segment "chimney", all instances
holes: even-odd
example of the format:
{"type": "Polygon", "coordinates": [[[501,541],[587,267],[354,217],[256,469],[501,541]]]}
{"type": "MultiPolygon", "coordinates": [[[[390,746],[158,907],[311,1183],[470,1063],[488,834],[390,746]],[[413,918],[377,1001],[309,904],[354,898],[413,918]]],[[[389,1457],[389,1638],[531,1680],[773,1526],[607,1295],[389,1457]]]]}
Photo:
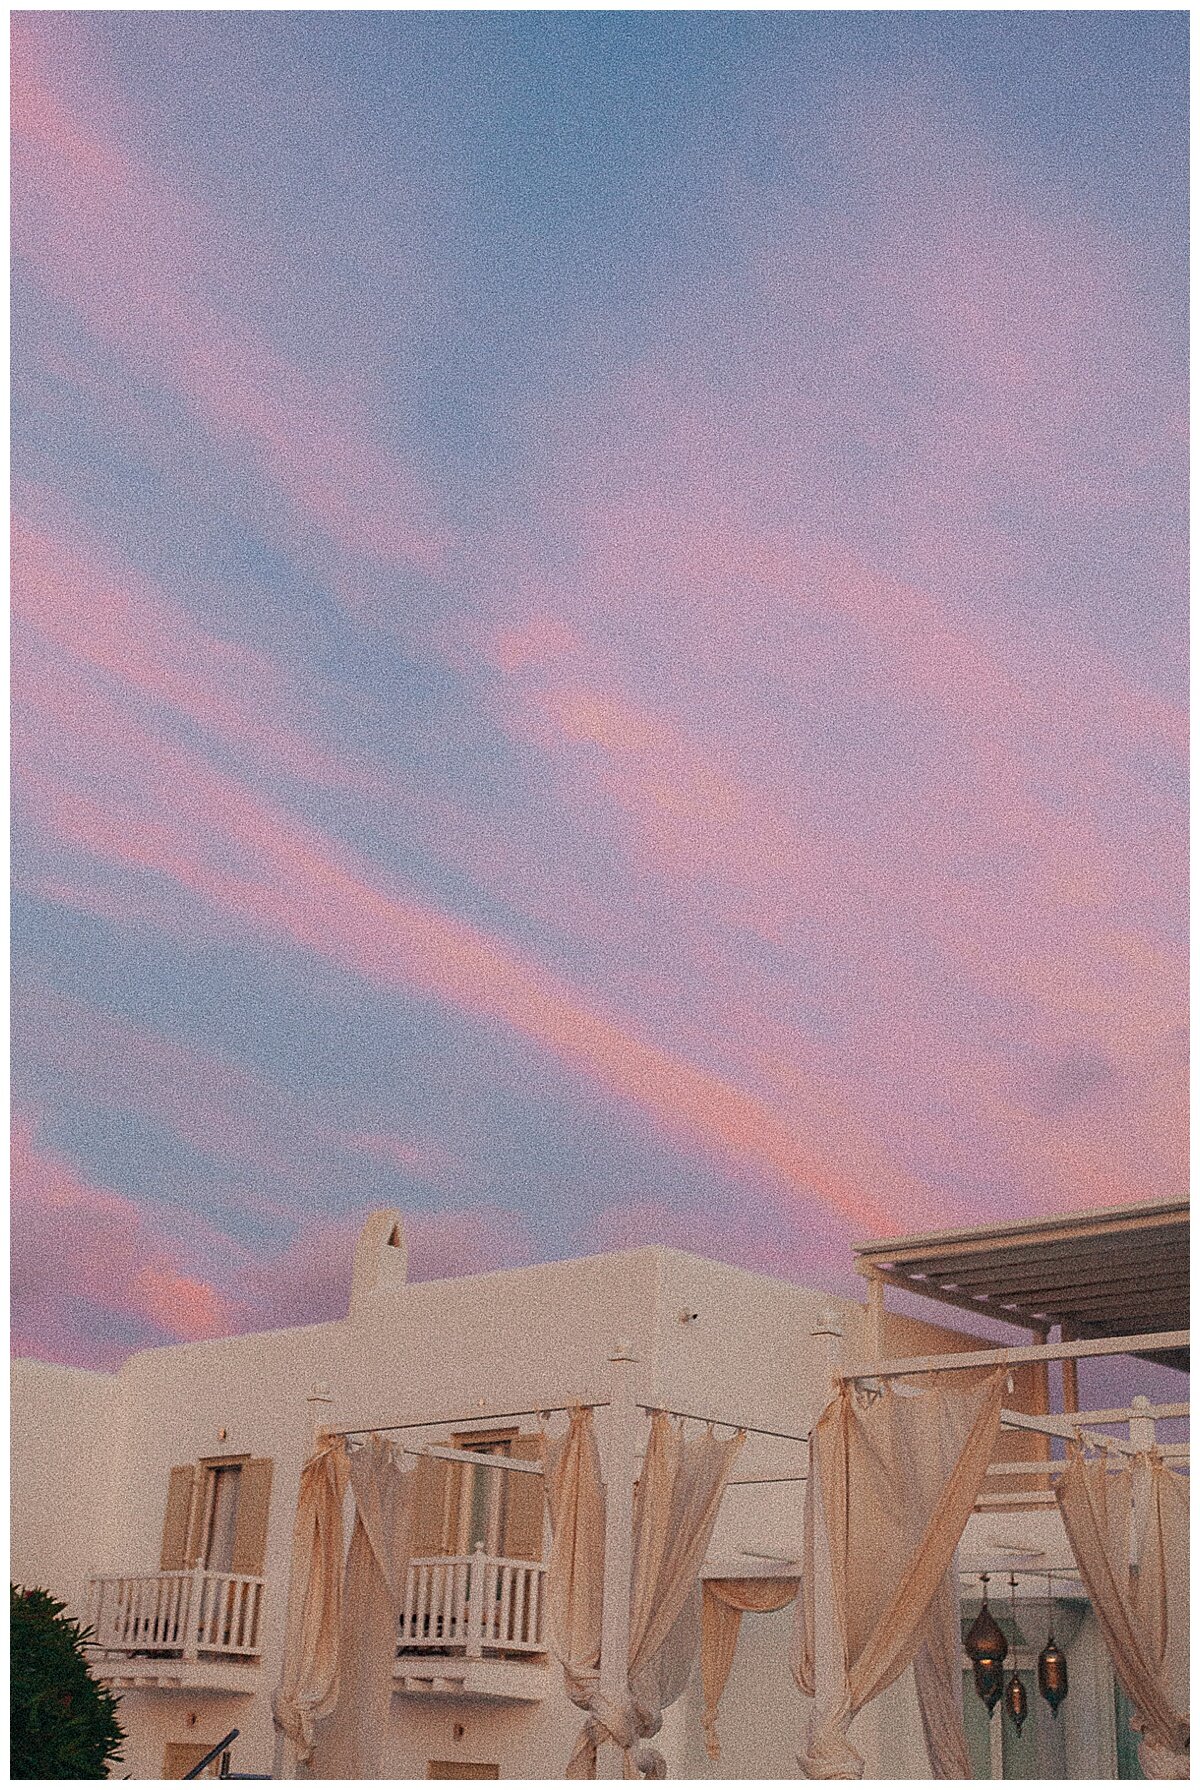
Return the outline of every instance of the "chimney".
{"type": "Polygon", "coordinates": [[[371,1214],[362,1227],[355,1248],[350,1303],[350,1317],[366,1316],[380,1297],[403,1287],[407,1280],[408,1255],[402,1215],[396,1210],[380,1210],[371,1214]]]}

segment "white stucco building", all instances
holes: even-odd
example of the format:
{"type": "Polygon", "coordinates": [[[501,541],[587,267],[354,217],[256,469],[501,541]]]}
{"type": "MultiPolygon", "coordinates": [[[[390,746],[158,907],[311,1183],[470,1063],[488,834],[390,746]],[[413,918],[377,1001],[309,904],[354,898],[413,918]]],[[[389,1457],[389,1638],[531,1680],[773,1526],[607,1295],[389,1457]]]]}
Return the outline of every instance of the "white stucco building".
{"type": "MultiPolygon", "coordinates": [[[[292,1528],[300,1470],[318,1425],[333,1429],[406,1424],[405,1440],[536,1455],[540,1409],[605,1398],[614,1343],[631,1344],[637,1398],[647,1405],[781,1433],[750,1435],[723,1503],[705,1571],[712,1576],[782,1575],[799,1556],[808,1422],[829,1394],[831,1332],[841,1330],[842,1360],[862,1359],[868,1306],[658,1247],[436,1282],[408,1283],[402,1225],[395,1214],[375,1214],[359,1238],[349,1314],[338,1322],[138,1352],[111,1375],[20,1361],[14,1367],[12,1573],[18,1583],[45,1586],[97,1621],[103,1650],[94,1669],[119,1691],[129,1742],[122,1771],[140,1779],[177,1775],[235,1726],[234,1771],[271,1774],[276,1759],[270,1697],[280,1675],[292,1528]]],[[[540,1479],[430,1459],[435,1482],[415,1559],[488,1563],[488,1624],[471,1627],[445,1567],[415,1567],[396,1665],[386,1764],[394,1777],[559,1778],[580,1720],[542,1643],[539,1596],[545,1533],[540,1479]]],[[[1056,1622],[1070,1660],[1071,1694],[1056,1720],[1033,1694],[1031,1718],[1019,1739],[986,1718],[968,1686],[968,1728],[979,1775],[1117,1777],[1121,1715],[1111,1667],[1076,1582],[1056,1509],[1012,1469],[971,1518],[960,1554],[968,1615],[974,1571],[1018,1572],[1021,1643],[1030,1666],[1045,1637],[1045,1571],[1056,1571],[1056,1622]]],[[[706,1755],[696,1682],[668,1712],[660,1742],[672,1777],[793,1778],[805,1706],[788,1669],[791,1611],[746,1616],[720,1714],[722,1760],[706,1755]]],[[[871,1777],[920,1778],[929,1773],[909,1673],[861,1715],[853,1731],[871,1777]]],[[[968,1335],[878,1309],[872,1346],[893,1357],[970,1348],[968,1335]]],[[[1046,1369],[1017,1367],[1006,1406],[1046,1411],[1046,1369]]],[[[1006,1435],[1008,1461],[1039,1457],[1041,1435],[1006,1435]]],[[[1003,1576],[992,1588],[998,1614],[1008,1613],[1003,1576]]],[[[603,1453],[606,1411],[595,1414],[603,1453]]]]}

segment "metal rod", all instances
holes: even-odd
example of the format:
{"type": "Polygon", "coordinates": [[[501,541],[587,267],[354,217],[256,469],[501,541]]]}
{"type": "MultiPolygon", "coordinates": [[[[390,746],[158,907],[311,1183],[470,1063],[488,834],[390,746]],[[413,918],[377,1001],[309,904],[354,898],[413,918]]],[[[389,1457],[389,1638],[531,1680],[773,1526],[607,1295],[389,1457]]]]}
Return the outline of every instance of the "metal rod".
{"type": "Polygon", "coordinates": [[[402,1445],[401,1452],[421,1456],[502,1470],[541,1475],[543,1470],[540,1462],[520,1460],[506,1456],[433,1445],[402,1445]]]}
{"type": "Polygon", "coordinates": [[[572,1410],[579,1407],[594,1409],[606,1407],[611,1401],[605,1399],[592,1400],[573,1400],[568,1403],[539,1405],[521,1410],[490,1412],[475,1411],[462,1415],[437,1416],[386,1424],[369,1423],[322,1432],[331,1437],[345,1437],[453,1425],[499,1421],[504,1419],[557,1413],[572,1410]]]}
{"type": "Polygon", "coordinates": [[[806,1482],[809,1477],[808,1473],[788,1475],[731,1479],[726,1482],[727,1487],[743,1485],[760,1485],[786,1483],[806,1482]]]}
{"type": "Polygon", "coordinates": [[[856,1381],[873,1378],[893,1378],[912,1374],[956,1371],[976,1367],[1010,1365],[1118,1354],[1142,1355],[1189,1348],[1190,1330],[1176,1330],[1074,1342],[985,1350],[955,1354],[894,1359],[867,1366],[843,1378],[856,1381]]]}
{"type": "Polygon", "coordinates": [[[425,1444],[402,1444],[398,1445],[401,1453],[420,1458],[430,1458],[468,1465],[529,1474],[542,1475],[543,1468],[540,1462],[517,1459],[499,1454],[425,1444]]]}
{"type": "Polygon", "coordinates": [[[1057,1501],[1054,1491],[1031,1490],[1022,1492],[1002,1492],[981,1494],[977,1497],[974,1509],[980,1511],[1010,1505],[1054,1505],[1057,1501]]]}
{"type": "Polygon", "coordinates": [[[699,1414],[646,1403],[639,1401],[638,1408],[650,1412],[658,1412],[679,1418],[684,1418],[774,1438],[806,1443],[809,1439],[807,1434],[799,1435],[762,1428],[745,1422],[723,1419],[705,1414],[699,1414]]]}

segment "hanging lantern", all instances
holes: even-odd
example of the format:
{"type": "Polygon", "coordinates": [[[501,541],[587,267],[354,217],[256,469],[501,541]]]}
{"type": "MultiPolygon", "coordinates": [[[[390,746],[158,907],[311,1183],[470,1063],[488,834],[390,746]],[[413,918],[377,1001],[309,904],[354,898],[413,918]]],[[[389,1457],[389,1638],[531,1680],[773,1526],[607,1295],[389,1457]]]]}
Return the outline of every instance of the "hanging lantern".
{"type": "Polygon", "coordinates": [[[1018,1672],[1014,1671],[1010,1676],[1005,1693],[1005,1708],[1019,1735],[1022,1729],[1028,1713],[1027,1697],[1023,1682],[1018,1672]]]}
{"type": "Polygon", "coordinates": [[[1049,1705],[1054,1715],[1068,1694],[1068,1676],[1066,1656],[1056,1643],[1052,1631],[1038,1659],[1037,1670],[1039,1692],[1049,1705]]]}
{"type": "Polygon", "coordinates": [[[1002,1630],[992,1616],[988,1605],[987,1590],[989,1574],[981,1574],[982,1608],[965,1637],[964,1646],[969,1657],[975,1662],[985,1658],[1001,1662],[1007,1656],[1008,1642],[1002,1630]]]}
{"type": "Polygon", "coordinates": [[[973,1669],[975,1690],[991,1715],[1004,1690],[1004,1677],[1002,1660],[994,1656],[982,1655],[975,1659],[973,1669]]]}
{"type": "Polygon", "coordinates": [[[1051,1575],[1047,1573],[1047,1597],[1048,1639],[1037,1661],[1037,1675],[1039,1692],[1051,1708],[1052,1714],[1056,1717],[1060,1704],[1065,1700],[1069,1688],[1066,1656],[1055,1641],[1053,1630],[1052,1584],[1051,1575]]]}

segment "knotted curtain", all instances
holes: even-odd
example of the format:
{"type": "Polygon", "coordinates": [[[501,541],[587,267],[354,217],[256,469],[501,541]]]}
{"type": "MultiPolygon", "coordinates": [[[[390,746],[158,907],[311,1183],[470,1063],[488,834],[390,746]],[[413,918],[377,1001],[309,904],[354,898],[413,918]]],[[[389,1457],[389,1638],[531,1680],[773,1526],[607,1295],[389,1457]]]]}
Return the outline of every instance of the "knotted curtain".
{"type": "Polygon", "coordinates": [[[355,1501],[355,1518],[343,1583],[339,1687],[333,1709],[318,1726],[313,1755],[312,1776],[327,1779],[376,1779],[383,1776],[381,1758],[390,1713],[394,1665],[415,1512],[414,1489],[418,1476],[414,1468],[404,1469],[402,1450],[374,1434],[349,1456],[349,1478],[355,1501]]]}
{"type": "Polygon", "coordinates": [[[703,1698],[703,1725],[707,1754],[715,1762],[722,1756],[716,1721],[718,1706],[732,1667],[743,1612],[772,1612],[780,1610],[795,1598],[800,1582],[799,1578],[756,1577],[740,1579],[708,1579],[703,1582],[700,1655],[703,1698]]]}
{"type": "Polygon", "coordinates": [[[349,1463],[344,1438],[323,1436],[302,1470],[293,1535],[284,1657],[281,1679],[273,1698],[273,1722],[295,1745],[298,1765],[305,1766],[312,1760],[316,1722],[332,1710],[338,1697],[344,1531],[342,1505],[349,1474],[349,1463]]]}
{"type": "Polygon", "coordinates": [[[829,1625],[834,1647],[835,1689],[831,1699],[813,1708],[802,1766],[809,1778],[861,1778],[865,1762],[846,1734],[851,1719],[914,1662],[923,1725],[934,1777],[968,1777],[970,1768],[961,1716],[960,1640],[954,1555],[998,1440],[1004,1371],[982,1378],[958,1374],[927,1391],[892,1381],[869,1393],[844,1380],[814,1426],[805,1513],[804,1576],[793,1638],[792,1669],[801,1690],[813,1697],[815,1524],[821,1522],[828,1542],[833,1602],[829,1625]]]}
{"type": "Polygon", "coordinates": [[[610,1740],[623,1748],[625,1776],[665,1776],[665,1765],[659,1750],[642,1744],[660,1731],[663,1712],[685,1689],[699,1643],[699,1574],[719,1509],[725,1483],[745,1436],[740,1432],[728,1441],[718,1441],[711,1430],[689,1442],[664,1413],[654,1413],[645,1460],[634,1494],[628,1683],[614,1700],[600,1692],[599,1671],[603,1594],[605,1501],[591,1412],[573,1412],[566,1438],[547,1447],[546,1485],[553,1536],[547,1575],[547,1626],[551,1647],[563,1665],[567,1694],[588,1713],[567,1767],[567,1778],[594,1777],[598,1745],[610,1740]]]}
{"type": "Polygon", "coordinates": [[[1137,1713],[1133,1724],[1142,1732],[1138,1758],[1148,1778],[1188,1778],[1189,1769],[1188,1663],[1189,1659],[1188,1592],[1189,1515],[1186,1481],[1167,1469],[1157,1454],[1141,1454],[1112,1474],[1106,1458],[1088,1461],[1076,1450],[1056,1488],[1056,1496],[1074,1556],[1116,1672],[1137,1713]]]}
{"type": "MultiPolygon", "coordinates": [[[[577,1707],[590,1711],[598,1699],[598,1672],[602,1626],[605,1516],[605,1496],[592,1412],[585,1407],[572,1410],[565,1438],[545,1440],[544,1482],[552,1532],[545,1582],[545,1621],[548,1644],[563,1669],[565,1690],[577,1707]]],[[[568,1778],[589,1775],[581,1766],[586,1754],[580,1737],[566,1771],[568,1778]]],[[[596,1719],[602,1720],[606,1712],[596,1708],[596,1719]]]]}

